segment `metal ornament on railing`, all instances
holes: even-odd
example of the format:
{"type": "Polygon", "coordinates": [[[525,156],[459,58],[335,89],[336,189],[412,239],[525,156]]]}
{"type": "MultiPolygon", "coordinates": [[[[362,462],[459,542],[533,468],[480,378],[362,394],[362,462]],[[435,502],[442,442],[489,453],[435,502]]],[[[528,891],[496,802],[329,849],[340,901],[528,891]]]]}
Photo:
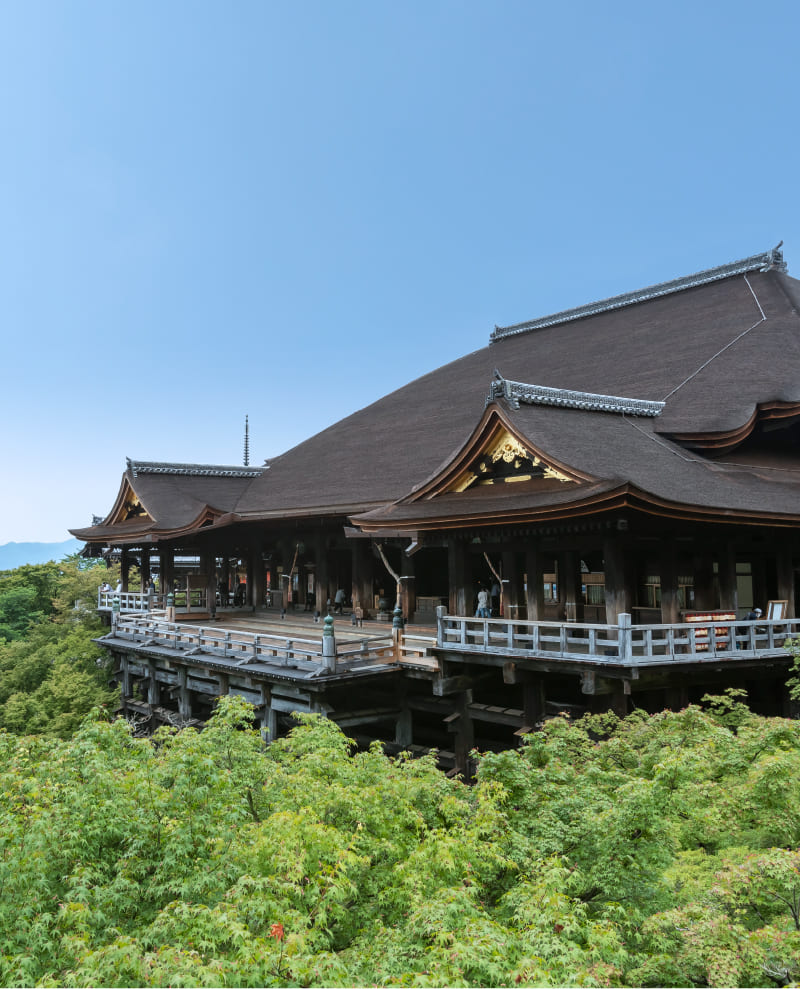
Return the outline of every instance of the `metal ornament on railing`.
{"type": "Polygon", "coordinates": [[[334,671],[336,667],[336,643],[334,631],[334,620],[332,615],[328,614],[324,620],[322,647],[323,662],[326,670],[334,671]]]}

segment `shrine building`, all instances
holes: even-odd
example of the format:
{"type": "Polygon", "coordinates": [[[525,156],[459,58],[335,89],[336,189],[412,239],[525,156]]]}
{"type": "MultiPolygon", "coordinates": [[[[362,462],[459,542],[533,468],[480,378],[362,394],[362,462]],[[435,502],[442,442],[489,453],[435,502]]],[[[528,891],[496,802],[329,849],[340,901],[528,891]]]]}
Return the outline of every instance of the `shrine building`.
{"type": "MultiPolygon", "coordinates": [[[[570,636],[579,628],[676,628],[708,613],[714,654],[728,656],[697,684],[744,682],[775,714],[784,709],[785,650],[759,648],[757,637],[738,643],[736,629],[755,605],[786,632],[797,615],[800,557],[800,282],[789,276],[779,249],[587,305],[493,330],[486,346],[424,375],[260,466],[209,465],[128,460],[116,500],[105,518],[70,532],[93,554],[120,554],[125,592],[133,564],[144,580],[157,572],[159,593],[174,593],[175,619],[210,622],[235,609],[271,616],[336,612],[338,591],[343,610],[367,621],[390,620],[397,598],[407,624],[441,630],[443,618],[473,620],[440,661],[440,672],[458,662],[461,688],[475,671],[469,646],[478,642],[474,617],[481,588],[489,591],[491,614],[483,633],[483,683],[494,663],[511,685],[518,671],[557,678],[565,674],[532,650],[530,670],[513,645],[515,630],[562,626],[570,636]],[[745,651],[762,672],[733,663],[745,651]]],[[[630,675],[624,696],[657,707],[676,693],[685,701],[688,677],[671,678],[661,666],[655,680],[630,675]]],[[[569,671],[586,693],[588,667],[569,671]]],[[[502,708],[502,683],[485,695],[502,708]]],[[[547,701],[540,695],[525,702],[542,714],[547,701]]],[[[693,636],[691,655],[704,658],[693,636]]]]}

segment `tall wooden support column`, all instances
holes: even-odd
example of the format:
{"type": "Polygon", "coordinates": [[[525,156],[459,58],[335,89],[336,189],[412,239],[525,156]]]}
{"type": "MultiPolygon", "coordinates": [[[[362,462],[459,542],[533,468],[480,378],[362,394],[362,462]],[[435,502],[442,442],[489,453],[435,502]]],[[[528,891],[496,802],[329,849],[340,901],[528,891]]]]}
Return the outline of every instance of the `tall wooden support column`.
{"type": "Polygon", "coordinates": [[[713,560],[707,555],[694,557],[694,578],[695,608],[698,610],[715,609],[718,603],[716,596],[714,583],[713,560]]]}
{"type": "Polygon", "coordinates": [[[229,558],[226,552],[222,559],[220,575],[221,601],[222,606],[227,606],[229,600],[230,590],[230,571],[229,558]]]}
{"type": "MultiPolygon", "coordinates": [[[[787,612],[786,617],[795,617],[796,611],[796,605],[794,599],[794,577],[792,555],[790,550],[782,548],[775,553],[777,583],[777,599],[782,600],[787,600],[787,612]]],[[[766,611],[766,603],[761,607],[766,611]]]]}
{"type": "Polygon", "coordinates": [[[405,552],[401,552],[401,568],[400,573],[401,577],[408,578],[401,581],[403,598],[403,616],[409,621],[413,620],[414,613],[416,612],[416,593],[415,562],[413,557],[408,557],[405,552]]]}
{"type": "Polygon", "coordinates": [[[150,556],[150,547],[144,547],[141,551],[140,576],[141,574],[141,589],[144,594],[145,591],[151,575],[150,556]]]}
{"type": "Polygon", "coordinates": [[[149,675],[148,686],[148,702],[151,706],[157,706],[160,702],[160,686],[157,679],[155,662],[152,660],[148,660],[148,671],[149,675]]]}
{"type": "Polygon", "coordinates": [[[471,561],[467,545],[461,540],[451,537],[448,543],[449,613],[455,615],[468,616],[473,614],[473,594],[471,561]]]}
{"type": "Polygon", "coordinates": [[[272,707],[271,700],[271,690],[268,684],[261,684],[261,699],[262,703],[261,714],[261,733],[262,737],[266,742],[270,743],[277,738],[278,730],[277,711],[272,707]]]}
{"type": "Polygon", "coordinates": [[[181,719],[186,722],[192,719],[192,709],[190,692],[188,686],[188,673],[186,667],[180,666],[177,671],[177,675],[179,690],[178,704],[181,719]]]}
{"type": "Polygon", "coordinates": [[[454,734],[455,769],[467,778],[471,777],[471,771],[469,754],[474,747],[474,726],[469,710],[469,705],[472,701],[472,690],[464,690],[454,696],[454,713],[453,720],[449,722],[449,728],[454,734]]]}
{"type": "Polygon", "coordinates": [[[616,625],[620,614],[630,613],[633,602],[631,566],[629,556],[629,542],[621,532],[606,535],[603,546],[605,581],[606,624],[616,625]]]}
{"type": "Polygon", "coordinates": [[[558,570],[559,596],[563,596],[565,618],[569,621],[581,621],[583,617],[583,606],[581,588],[580,559],[578,554],[574,551],[566,551],[558,554],[558,570]]]}
{"type": "Polygon", "coordinates": [[[174,556],[174,548],[170,546],[160,548],[160,590],[166,602],[166,595],[172,593],[173,589],[175,571],[174,556]]]}
{"type": "Polygon", "coordinates": [[[625,685],[621,682],[615,680],[609,698],[609,708],[620,718],[625,718],[628,713],[628,696],[625,692],[625,685]]]}
{"type": "Polygon", "coordinates": [[[364,617],[368,617],[373,604],[374,559],[370,540],[362,539],[353,539],[351,547],[352,581],[352,595],[353,609],[360,606],[363,610],[364,617]]]}
{"type": "Polygon", "coordinates": [[[208,552],[200,553],[200,572],[206,576],[206,609],[211,616],[214,616],[216,611],[216,588],[215,559],[214,555],[208,552]]]}
{"type": "Polygon", "coordinates": [[[262,606],[265,598],[264,581],[264,567],[262,555],[262,544],[260,538],[253,547],[250,553],[248,563],[248,593],[249,603],[255,610],[262,606]]]}
{"type": "Polygon", "coordinates": [[[256,571],[255,558],[255,551],[251,549],[247,556],[245,561],[246,571],[246,580],[245,599],[244,604],[247,606],[252,606],[254,602],[254,576],[256,571]]]}
{"type": "Polygon", "coordinates": [[[670,539],[660,545],[659,562],[661,599],[661,621],[666,624],[678,623],[680,619],[680,606],[678,586],[678,567],[674,543],[670,539]]]}
{"type": "Polygon", "coordinates": [[[737,612],[738,608],[738,590],[736,580],[736,555],[735,546],[728,541],[723,547],[718,557],[719,603],[721,610],[737,612]]]}
{"type": "Polygon", "coordinates": [[[508,619],[519,619],[521,608],[524,604],[521,583],[521,578],[517,564],[517,554],[513,551],[503,551],[502,556],[502,599],[504,611],[504,616],[508,619]]]}
{"type": "Polygon", "coordinates": [[[130,552],[127,547],[123,547],[121,551],[121,579],[123,592],[127,592],[129,588],[130,556],[130,552]]]}
{"type": "Polygon", "coordinates": [[[527,619],[531,621],[541,621],[544,617],[544,601],[543,566],[541,554],[534,545],[528,545],[525,556],[527,577],[526,599],[527,609],[527,619]]]}
{"type": "Polygon", "coordinates": [[[762,554],[753,554],[752,563],[753,605],[766,610],[766,601],[768,597],[767,588],[767,562],[762,554]]]}
{"type": "Polygon", "coordinates": [[[524,725],[534,731],[544,720],[546,699],[544,678],[533,674],[527,674],[523,681],[523,699],[524,725]]]}
{"type": "Polygon", "coordinates": [[[128,654],[121,652],[120,657],[121,685],[121,695],[123,710],[127,710],[127,702],[132,696],[132,680],[130,670],[130,663],[128,654]]]}
{"type": "Polygon", "coordinates": [[[665,688],[664,693],[664,707],[675,712],[682,710],[688,706],[689,702],[688,686],[685,683],[681,685],[665,688]]]}
{"type": "Polygon", "coordinates": [[[323,615],[326,610],[326,602],[331,595],[329,586],[330,574],[327,552],[327,540],[324,532],[320,532],[315,539],[316,561],[316,607],[323,615]]]}
{"type": "Polygon", "coordinates": [[[413,744],[413,713],[408,705],[407,698],[407,687],[405,682],[401,682],[399,686],[399,694],[400,712],[398,715],[395,726],[395,740],[396,744],[406,749],[413,744]]]}

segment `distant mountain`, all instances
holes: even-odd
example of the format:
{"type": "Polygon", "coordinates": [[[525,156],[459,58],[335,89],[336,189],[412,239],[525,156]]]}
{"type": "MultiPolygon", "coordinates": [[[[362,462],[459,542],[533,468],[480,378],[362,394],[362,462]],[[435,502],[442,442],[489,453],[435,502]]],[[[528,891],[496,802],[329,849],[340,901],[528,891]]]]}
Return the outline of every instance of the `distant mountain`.
{"type": "Polygon", "coordinates": [[[0,545],[0,570],[11,570],[23,565],[44,563],[52,560],[58,562],[66,556],[74,553],[80,550],[84,544],[76,539],[69,539],[59,543],[25,542],[18,543],[12,542],[0,545]]]}

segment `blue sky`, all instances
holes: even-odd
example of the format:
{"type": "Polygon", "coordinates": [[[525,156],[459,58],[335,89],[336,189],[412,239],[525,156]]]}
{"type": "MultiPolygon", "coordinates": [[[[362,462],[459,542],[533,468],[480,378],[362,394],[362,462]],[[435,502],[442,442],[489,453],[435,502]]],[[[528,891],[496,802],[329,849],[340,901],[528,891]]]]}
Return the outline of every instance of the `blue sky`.
{"type": "Polygon", "coordinates": [[[259,463],[419,375],[486,344],[492,328],[627,291],[769,249],[782,239],[790,273],[800,277],[797,102],[800,62],[796,54],[800,5],[779,0],[758,7],[740,2],[618,2],[282,0],[100,2],[7,0],[0,5],[0,316],[2,323],[0,541],[60,540],[112,506],[126,458],[216,463],[241,463],[245,413],[250,417],[251,462],[259,463]]]}

